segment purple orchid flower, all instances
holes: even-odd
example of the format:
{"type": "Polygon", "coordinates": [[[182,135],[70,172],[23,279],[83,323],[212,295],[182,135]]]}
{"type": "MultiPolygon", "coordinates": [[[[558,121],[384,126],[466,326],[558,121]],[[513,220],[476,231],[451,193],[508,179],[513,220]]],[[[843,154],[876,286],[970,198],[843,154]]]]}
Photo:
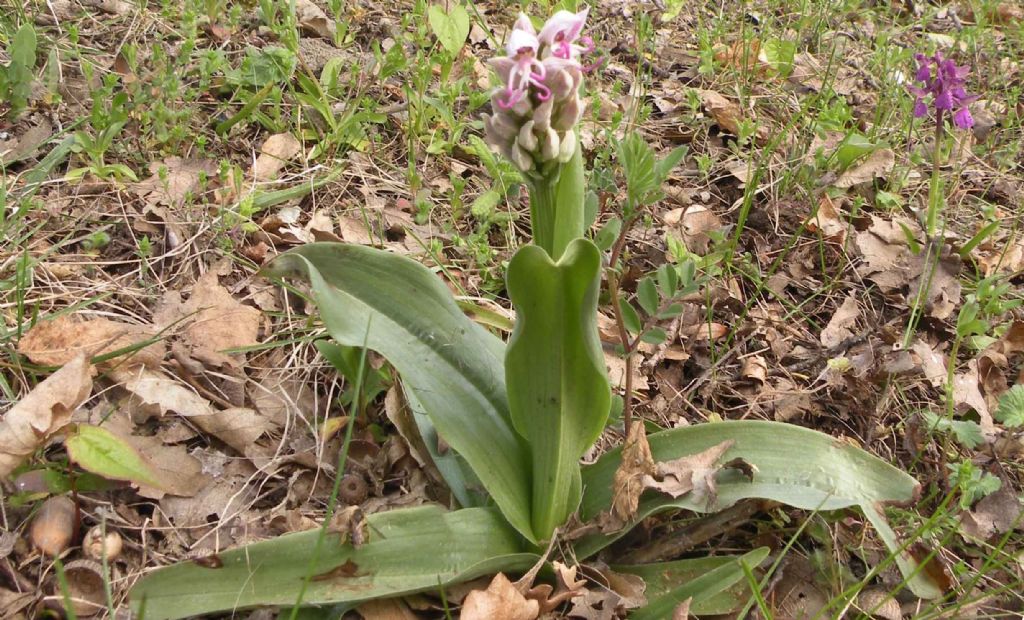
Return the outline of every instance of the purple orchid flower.
{"type": "Polygon", "coordinates": [[[584,73],[590,69],[581,65],[580,56],[594,50],[593,41],[582,34],[589,10],[585,8],[579,12],[559,11],[548,19],[538,33],[527,14],[520,14],[511,31],[504,56],[490,59],[490,65],[504,84],[492,96],[493,115],[484,115],[485,138],[490,146],[525,172],[553,163],[566,163],[574,155],[578,142],[575,127],[582,116],[585,107],[579,96],[584,73]]]}
{"type": "Polygon", "coordinates": [[[968,106],[979,97],[968,94],[964,88],[969,68],[965,66],[957,66],[953,60],[944,58],[940,51],[932,56],[915,54],[918,67],[915,77],[916,81],[923,83],[924,87],[908,86],[908,90],[916,96],[913,113],[918,118],[928,115],[928,107],[924,100],[926,96],[932,95],[934,108],[938,112],[952,112],[953,122],[959,128],[966,129],[973,126],[974,122],[968,106]]]}
{"type": "Polygon", "coordinates": [[[550,50],[550,54],[558,58],[567,59],[575,58],[593,51],[595,47],[592,39],[581,34],[590,9],[587,7],[576,13],[564,10],[559,11],[549,18],[542,28],[538,36],[539,41],[550,50]],[[579,41],[582,45],[575,43],[579,41]]]}

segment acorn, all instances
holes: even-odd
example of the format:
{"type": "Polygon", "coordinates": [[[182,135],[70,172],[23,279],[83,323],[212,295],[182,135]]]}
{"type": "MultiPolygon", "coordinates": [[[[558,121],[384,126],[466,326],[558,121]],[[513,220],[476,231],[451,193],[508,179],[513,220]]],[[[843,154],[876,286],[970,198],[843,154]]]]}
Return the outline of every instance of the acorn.
{"type": "Polygon", "coordinates": [[[82,546],[87,556],[96,560],[102,560],[105,555],[108,562],[114,560],[120,555],[123,545],[122,538],[118,532],[109,530],[104,534],[102,526],[95,526],[88,531],[83,540],[82,546]]]}
{"type": "Polygon", "coordinates": [[[367,499],[368,493],[368,488],[366,483],[362,476],[354,474],[349,474],[342,477],[339,483],[338,495],[343,502],[349,505],[359,504],[367,499]]]}
{"type": "Polygon", "coordinates": [[[70,544],[76,528],[77,511],[74,503],[68,496],[56,496],[48,499],[41,505],[32,522],[29,532],[29,538],[33,545],[45,554],[54,557],[59,556],[70,544]]]}

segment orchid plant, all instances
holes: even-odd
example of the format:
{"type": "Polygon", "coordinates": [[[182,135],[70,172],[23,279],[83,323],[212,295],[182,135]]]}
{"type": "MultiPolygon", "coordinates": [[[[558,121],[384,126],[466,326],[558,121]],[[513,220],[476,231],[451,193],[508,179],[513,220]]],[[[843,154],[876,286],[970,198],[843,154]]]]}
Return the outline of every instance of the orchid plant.
{"type": "MultiPolygon", "coordinates": [[[[919,486],[909,475],[849,444],[811,430],[774,422],[743,421],[689,426],[650,434],[648,454],[661,463],[718,448],[725,459],[741,459],[751,466],[752,479],[736,471],[705,468],[698,475],[717,486],[717,494],[638,495],[621,525],[602,526],[629,484],[637,444],[611,450],[593,464],[581,468],[580,461],[606,427],[612,400],[596,319],[605,253],[587,237],[584,222],[585,170],[577,129],[584,110],[580,93],[595,43],[583,34],[589,11],[558,11],[537,30],[529,17],[521,14],[508,37],[507,55],[491,62],[501,83],[492,96],[492,113],[483,119],[488,145],[522,171],[529,187],[533,243],[522,246],[509,263],[505,284],[518,318],[507,343],[463,314],[447,287],[428,269],[412,259],[370,247],[337,243],[308,243],[281,256],[270,266],[269,275],[305,279],[329,336],[339,344],[378,351],[401,378],[404,428],[417,430],[420,457],[442,477],[453,497],[449,505],[398,509],[367,516],[362,523],[327,518],[318,531],[296,533],[218,554],[215,569],[190,562],[168,567],[142,579],[131,593],[135,607],[145,606],[148,620],[262,605],[352,605],[369,599],[399,596],[502,571],[523,570],[547,557],[542,551],[558,540],[580,561],[602,551],[651,514],[674,507],[702,513],[724,509],[746,498],[765,498],[810,510],[860,507],[891,548],[916,593],[935,596],[934,586],[917,572],[879,509],[887,502],[909,502],[919,486]]],[[[648,593],[649,607],[634,613],[635,618],[666,618],[678,602],[692,597],[692,613],[725,613],[738,607],[722,607],[717,595],[740,581],[768,555],[765,549],[715,560],[716,568],[700,579],[648,593]]],[[[644,185],[627,188],[652,195],[659,175],[652,173],[644,185]]],[[[647,575],[662,565],[646,565],[647,575]]]]}

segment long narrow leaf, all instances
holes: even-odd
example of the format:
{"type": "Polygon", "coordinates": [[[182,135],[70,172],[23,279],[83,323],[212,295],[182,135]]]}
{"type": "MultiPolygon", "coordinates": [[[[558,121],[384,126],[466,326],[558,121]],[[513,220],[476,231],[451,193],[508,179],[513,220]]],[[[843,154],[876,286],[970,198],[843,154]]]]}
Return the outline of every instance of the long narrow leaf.
{"type": "Polygon", "coordinates": [[[769,554],[769,548],[763,547],[736,558],[730,558],[724,563],[681,583],[677,583],[674,587],[654,598],[649,597],[648,605],[630,615],[631,620],[658,620],[671,617],[675,607],[687,599],[692,599],[690,613],[701,614],[727,613],[735,610],[735,607],[721,611],[713,610],[709,603],[720,599],[719,595],[740,582],[744,577],[743,564],[752,569],[761,564],[769,554]]]}
{"type": "MultiPolygon", "coordinates": [[[[648,607],[657,605],[662,598],[675,595],[676,591],[698,578],[724,566],[731,565],[738,569],[740,579],[744,575],[737,563],[741,556],[711,556],[637,565],[611,565],[612,570],[621,573],[633,574],[642,578],[647,586],[644,593],[648,600],[648,607]]],[[[694,597],[690,607],[690,613],[697,615],[717,615],[731,613],[741,608],[749,596],[749,587],[740,580],[732,584],[722,583],[715,588],[709,588],[694,597]]],[[[748,561],[748,566],[752,566],[762,560],[755,556],[748,561]]],[[[754,553],[762,552],[756,549],[754,553]]]]}
{"type": "Polygon", "coordinates": [[[610,392],[595,320],[601,265],[601,253],[590,240],[578,239],[569,245],[561,259],[555,264],[545,250],[535,245],[524,246],[515,255],[508,268],[507,287],[518,318],[506,352],[505,367],[511,417],[516,430],[527,439],[531,449],[533,478],[532,523],[535,534],[542,539],[548,539],[555,528],[564,523],[580,502],[579,460],[604,428],[609,412],[610,392]]]}
{"type": "MultiPolygon", "coordinates": [[[[495,509],[475,508],[448,513],[435,506],[390,511],[369,516],[365,531],[369,541],[357,548],[341,541],[336,533],[328,534],[328,553],[323,553],[303,598],[303,604],[330,604],[355,602],[422,591],[496,572],[528,567],[537,559],[535,555],[522,553],[522,540],[495,509]]],[[[161,569],[141,579],[131,591],[131,603],[136,612],[144,603],[146,620],[162,620],[269,605],[283,606],[293,604],[309,567],[309,557],[320,531],[312,530],[257,543],[218,555],[217,568],[188,561],[161,569]]]]}
{"type": "MultiPolygon", "coordinates": [[[[919,485],[911,476],[859,448],[819,432],[787,424],[761,421],[730,421],[685,427],[653,434],[648,438],[655,461],[665,461],[696,453],[727,440],[735,440],[735,445],[723,456],[723,462],[739,457],[757,467],[751,482],[737,470],[727,469],[717,476],[717,500],[710,505],[687,494],[677,499],[651,493],[641,500],[636,521],[667,508],[682,508],[698,512],[715,512],[746,498],[769,499],[807,510],[833,510],[857,506],[862,507],[871,519],[885,522],[876,507],[889,503],[908,503],[918,495],[919,485]]],[[[621,451],[617,448],[583,471],[584,494],[580,513],[585,522],[608,508],[612,501],[614,473],[621,460],[621,451]]],[[[605,547],[628,530],[608,535],[594,535],[577,542],[576,553],[583,558],[605,547]]],[[[934,597],[939,594],[937,586],[918,574],[909,584],[918,596],[934,597]]],[[[895,537],[882,530],[883,540],[894,553],[898,548],[895,537]]],[[[898,557],[901,568],[909,575],[914,565],[909,556],[898,557]]]]}
{"type": "Polygon", "coordinates": [[[501,341],[468,319],[457,306],[448,290],[428,269],[413,260],[364,246],[329,243],[312,243],[297,248],[276,259],[267,270],[277,276],[294,275],[308,279],[323,320],[333,338],[343,344],[361,346],[365,337],[368,347],[382,354],[399,372],[406,390],[430,417],[441,437],[465,458],[511,524],[528,539],[536,540],[530,524],[530,463],[528,451],[509,420],[503,365],[504,347],[501,341]]]}

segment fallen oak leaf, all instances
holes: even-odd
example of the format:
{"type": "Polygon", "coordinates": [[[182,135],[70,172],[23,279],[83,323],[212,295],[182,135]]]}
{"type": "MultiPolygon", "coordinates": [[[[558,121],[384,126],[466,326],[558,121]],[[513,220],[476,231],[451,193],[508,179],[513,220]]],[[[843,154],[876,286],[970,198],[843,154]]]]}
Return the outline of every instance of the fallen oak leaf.
{"type": "Polygon", "coordinates": [[[642,482],[645,489],[650,488],[665,493],[675,499],[690,492],[699,500],[704,500],[710,505],[718,498],[714,478],[721,467],[715,463],[735,444],[735,440],[727,440],[696,454],[685,456],[674,460],[657,463],[655,475],[645,475],[642,482]]]}
{"type": "Polygon", "coordinates": [[[251,171],[253,178],[257,181],[271,181],[289,161],[301,152],[303,146],[290,132],[271,135],[262,145],[260,153],[253,164],[251,171]]]}
{"type": "Polygon", "coordinates": [[[92,387],[91,370],[87,354],[83,351],[38,385],[7,412],[0,424],[0,477],[6,477],[27,457],[44,444],[49,437],[63,429],[70,421],[73,412],[90,396],[92,387]]]}
{"type": "Polygon", "coordinates": [[[526,598],[515,587],[503,573],[497,573],[485,590],[474,590],[467,595],[460,616],[461,620],[533,620],[540,615],[540,605],[538,601],[526,598]]]}
{"type": "Polygon", "coordinates": [[[139,363],[152,367],[160,366],[165,354],[165,348],[162,340],[143,345],[157,335],[154,327],[116,322],[102,317],[84,320],[72,315],[62,315],[49,319],[39,321],[20,339],[17,351],[38,365],[59,366],[69,363],[79,352],[87,352],[93,356],[103,356],[136,346],[138,350],[107,360],[115,363],[130,359],[132,363],[139,363]]]}

